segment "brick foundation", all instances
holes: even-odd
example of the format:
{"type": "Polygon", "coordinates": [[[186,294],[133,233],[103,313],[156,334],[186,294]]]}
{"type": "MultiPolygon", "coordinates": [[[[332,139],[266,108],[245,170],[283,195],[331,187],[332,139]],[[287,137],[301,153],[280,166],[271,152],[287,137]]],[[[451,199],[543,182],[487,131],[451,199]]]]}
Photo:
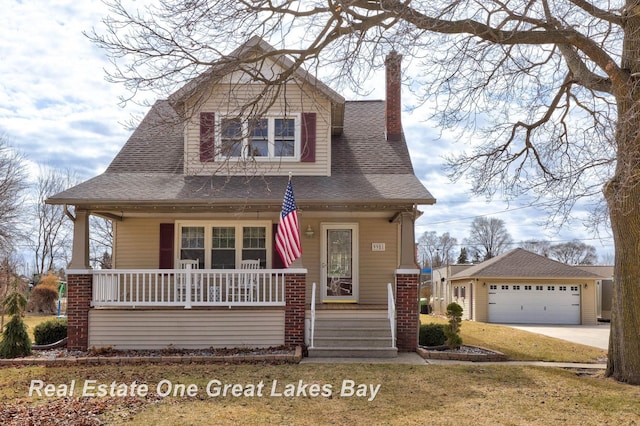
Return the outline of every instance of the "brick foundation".
{"type": "Polygon", "coordinates": [[[71,274],[67,276],[67,301],[68,335],[67,348],[74,350],[86,350],[88,346],[88,319],[92,293],[92,274],[71,274]]]}
{"type": "Polygon", "coordinates": [[[419,304],[418,300],[419,292],[419,274],[396,274],[396,329],[397,345],[398,351],[405,352],[413,352],[417,349],[419,328],[419,304]]]}
{"type": "Polygon", "coordinates": [[[291,346],[304,345],[305,320],[305,296],[306,274],[287,274],[285,284],[285,345],[291,346]]]}

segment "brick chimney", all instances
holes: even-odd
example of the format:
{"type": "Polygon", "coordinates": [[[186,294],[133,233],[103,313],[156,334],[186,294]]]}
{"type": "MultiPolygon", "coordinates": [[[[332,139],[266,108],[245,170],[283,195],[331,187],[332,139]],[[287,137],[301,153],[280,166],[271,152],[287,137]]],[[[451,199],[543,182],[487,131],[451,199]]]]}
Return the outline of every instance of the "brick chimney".
{"type": "Polygon", "coordinates": [[[399,141],[402,136],[401,109],[401,65],[402,57],[394,50],[390,52],[385,61],[386,77],[386,135],[388,141],[399,141]]]}

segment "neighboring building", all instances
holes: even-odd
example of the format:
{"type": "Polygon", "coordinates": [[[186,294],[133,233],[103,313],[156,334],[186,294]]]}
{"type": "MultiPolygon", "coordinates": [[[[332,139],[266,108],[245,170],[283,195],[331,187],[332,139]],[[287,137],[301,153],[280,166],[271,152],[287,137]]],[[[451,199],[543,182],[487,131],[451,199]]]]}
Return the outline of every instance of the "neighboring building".
{"type": "Polygon", "coordinates": [[[578,267],[570,266],[520,248],[517,248],[476,265],[454,265],[434,271],[434,276],[441,275],[443,279],[434,293],[433,303],[434,313],[444,314],[448,303],[455,302],[463,306],[463,319],[494,323],[566,324],[582,324],[589,325],[597,323],[597,284],[602,277],[578,267]]]}
{"type": "Polygon", "coordinates": [[[606,322],[611,320],[611,313],[613,294],[613,281],[614,265],[597,265],[593,266],[589,265],[577,265],[578,268],[598,275],[600,278],[597,282],[597,315],[598,319],[606,322]]]}
{"type": "Polygon", "coordinates": [[[228,57],[256,58],[254,69],[230,69],[222,61],[168,98],[157,101],[104,173],[48,199],[47,203],[73,206],[74,230],[73,255],[68,274],[69,347],[79,349],[102,345],[120,349],[261,346],[309,344],[312,356],[361,354],[393,356],[397,350],[413,351],[417,343],[419,270],[415,262],[414,225],[419,206],[436,202],[414,174],[401,125],[400,56],[392,52],[387,59],[387,101],[348,101],[306,72],[296,72],[276,88],[278,96],[265,115],[253,116],[245,106],[250,102],[261,103],[263,84],[250,74],[272,77],[293,66],[288,57],[270,57],[273,48],[256,36],[228,57]],[[290,172],[299,213],[303,256],[285,270],[273,243],[290,172]],[[88,263],[89,215],[110,218],[114,224],[113,270],[91,270],[88,263]],[[245,269],[250,262],[260,269],[245,269]]]}

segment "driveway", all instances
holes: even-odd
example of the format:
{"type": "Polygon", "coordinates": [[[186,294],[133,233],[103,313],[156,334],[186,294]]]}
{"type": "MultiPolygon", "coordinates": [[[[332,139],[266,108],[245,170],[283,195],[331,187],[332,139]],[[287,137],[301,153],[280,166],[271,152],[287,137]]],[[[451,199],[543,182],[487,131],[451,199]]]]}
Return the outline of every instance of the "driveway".
{"type": "Polygon", "coordinates": [[[503,325],[518,329],[540,334],[569,341],[572,342],[595,347],[607,350],[608,348],[610,327],[608,323],[596,325],[540,325],[518,324],[503,324],[503,325]]]}

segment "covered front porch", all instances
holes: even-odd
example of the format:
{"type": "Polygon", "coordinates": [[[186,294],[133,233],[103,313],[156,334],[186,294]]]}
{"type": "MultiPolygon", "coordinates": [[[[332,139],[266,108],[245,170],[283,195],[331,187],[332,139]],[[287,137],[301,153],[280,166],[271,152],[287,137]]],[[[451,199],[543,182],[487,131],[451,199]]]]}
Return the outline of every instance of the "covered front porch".
{"type": "MultiPolygon", "coordinates": [[[[170,254],[176,266],[166,269],[157,266],[158,243],[163,258],[162,228],[175,227],[165,218],[130,217],[118,223],[117,263],[125,266],[115,269],[95,270],[88,267],[88,211],[76,209],[73,259],[68,273],[69,291],[69,347],[84,350],[91,346],[133,349],[161,349],[169,346],[187,348],[319,345],[311,337],[316,331],[312,326],[311,305],[319,310],[318,322],[332,321],[331,329],[347,328],[346,320],[362,317],[365,323],[376,324],[374,328],[384,328],[384,335],[368,340],[381,340],[385,347],[405,351],[416,350],[418,324],[418,271],[413,263],[411,215],[400,215],[398,221],[376,216],[355,220],[330,222],[312,217],[306,220],[321,236],[304,235],[304,261],[287,269],[268,268],[270,255],[255,269],[210,269],[211,262],[192,261],[179,256],[180,238],[169,238],[173,248],[170,254]],[[337,250],[320,250],[338,237],[351,236],[349,257],[352,261],[350,268],[333,268],[337,250]],[[341,285],[339,293],[333,289],[334,282],[341,285]],[[407,267],[394,269],[398,261],[407,267]]],[[[236,266],[245,260],[238,255],[236,266]]],[[[349,339],[343,339],[344,346],[348,347],[349,339]]],[[[269,242],[269,223],[266,235],[269,242]]]]}

